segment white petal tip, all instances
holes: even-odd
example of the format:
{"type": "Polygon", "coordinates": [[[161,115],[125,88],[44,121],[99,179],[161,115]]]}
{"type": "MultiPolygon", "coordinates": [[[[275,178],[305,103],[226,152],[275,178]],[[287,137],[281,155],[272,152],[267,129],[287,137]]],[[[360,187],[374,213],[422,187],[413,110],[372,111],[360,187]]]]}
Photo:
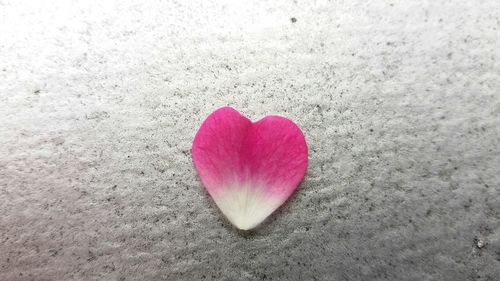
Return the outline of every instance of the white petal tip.
{"type": "Polygon", "coordinates": [[[214,197],[215,202],[231,223],[237,228],[241,230],[250,230],[256,227],[261,223],[280,205],[280,201],[265,195],[257,191],[258,189],[247,186],[237,186],[237,187],[224,188],[224,192],[214,197]]]}

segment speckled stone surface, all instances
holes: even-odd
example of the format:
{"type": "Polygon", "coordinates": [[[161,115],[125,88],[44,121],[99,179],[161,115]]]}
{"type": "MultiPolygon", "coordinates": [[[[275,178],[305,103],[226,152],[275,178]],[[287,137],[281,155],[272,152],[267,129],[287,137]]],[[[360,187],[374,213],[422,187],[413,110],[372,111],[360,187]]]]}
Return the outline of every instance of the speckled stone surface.
{"type": "Polygon", "coordinates": [[[0,280],[500,280],[500,1],[471,1],[227,1],[223,3],[178,1],[100,1],[54,2],[1,0],[0,5],[0,280]],[[236,231],[222,216],[201,185],[192,165],[190,147],[196,130],[210,111],[229,104],[254,120],[268,114],[282,114],[296,121],[305,133],[310,149],[310,165],[306,178],[292,199],[260,227],[249,233],[236,231]]]}

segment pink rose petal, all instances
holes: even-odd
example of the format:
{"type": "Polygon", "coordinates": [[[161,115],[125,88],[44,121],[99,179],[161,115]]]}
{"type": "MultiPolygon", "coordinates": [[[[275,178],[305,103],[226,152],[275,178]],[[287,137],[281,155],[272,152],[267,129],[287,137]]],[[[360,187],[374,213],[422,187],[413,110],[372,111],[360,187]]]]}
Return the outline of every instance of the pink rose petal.
{"type": "Polygon", "coordinates": [[[286,201],[289,196],[293,193],[306,173],[308,157],[307,145],[303,134],[299,127],[287,118],[270,115],[254,123],[231,107],[223,107],[212,113],[204,122],[195,136],[192,149],[193,160],[196,168],[205,187],[225,216],[239,229],[247,230],[255,227],[263,221],[275,210],[286,201]]]}

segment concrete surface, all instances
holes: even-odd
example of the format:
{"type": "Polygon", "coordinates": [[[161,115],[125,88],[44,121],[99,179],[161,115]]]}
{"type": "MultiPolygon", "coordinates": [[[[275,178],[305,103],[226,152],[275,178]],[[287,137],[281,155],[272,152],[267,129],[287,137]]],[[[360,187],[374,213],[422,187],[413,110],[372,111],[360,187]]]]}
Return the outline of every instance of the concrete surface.
{"type": "Polygon", "coordinates": [[[500,1],[484,1],[229,1],[222,2],[115,1],[0,1],[0,280],[500,280],[500,52],[500,1]],[[200,184],[190,158],[191,141],[202,120],[214,109],[230,104],[254,120],[271,113],[286,115],[302,126],[310,147],[310,166],[307,177],[293,198],[257,230],[248,233],[238,232],[223,218],[200,184]]]}

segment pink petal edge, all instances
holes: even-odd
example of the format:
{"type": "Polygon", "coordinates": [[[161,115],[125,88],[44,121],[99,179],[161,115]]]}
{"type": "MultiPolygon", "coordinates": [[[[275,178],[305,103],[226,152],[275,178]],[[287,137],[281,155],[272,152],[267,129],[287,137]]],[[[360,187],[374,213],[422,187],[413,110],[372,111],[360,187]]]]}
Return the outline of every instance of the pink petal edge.
{"type": "Polygon", "coordinates": [[[231,223],[240,229],[247,230],[256,227],[289,198],[306,174],[308,158],[308,150],[304,135],[300,129],[293,121],[281,116],[271,115],[265,117],[256,122],[250,120],[231,107],[223,107],[210,114],[203,123],[195,136],[192,149],[192,155],[195,166],[206,189],[221,210],[231,223]]]}

